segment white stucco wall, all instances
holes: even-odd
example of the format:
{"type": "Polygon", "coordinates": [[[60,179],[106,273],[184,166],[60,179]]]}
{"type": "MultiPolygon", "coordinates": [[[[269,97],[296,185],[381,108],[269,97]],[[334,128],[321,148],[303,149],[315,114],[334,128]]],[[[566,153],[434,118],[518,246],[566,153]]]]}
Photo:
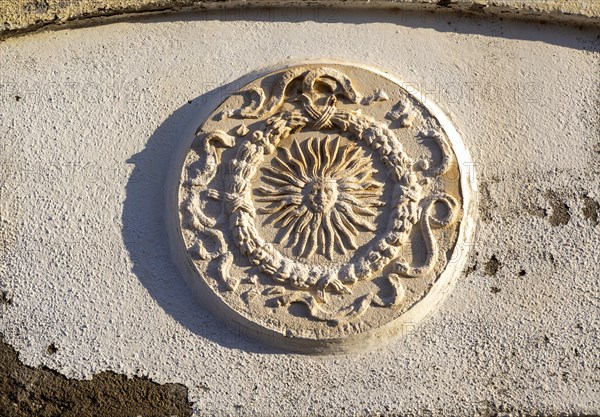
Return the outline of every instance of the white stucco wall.
{"type": "Polygon", "coordinates": [[[461,15],[296,9],[294,17],[283,10],[180,15],[27,36],[0,42],[0,260],[1,287],[13,301],[2,309],[0,329],[27,365],[45,365],[73,378],[88,378],[102,370],[149,376],[153,381],[185,383],[199,415],[267,415],[279,410],[283,415],[387,413],[457,415],[516,410],[577,413],[600,413],[599,291],[600,226],[593,220],[594,202],[600,201],[599,94],[599,29],[470,18],[461,15]],[[413,333],[379,350],[357,355],[315,357],[275,353],[246,339],[243,333],[226,328],[194,299],[171,259],[164,223],[164,183],[180,135],[214,108],[226,91],[216,89],[260,68],[285,61],[321,58],[348,60],[384,69],[423,90],[449,115],[465,141],[478,171],[481,209],[478,234],[472,244],[470,266],[440,310],[413,333]],[[59,350],[50,356],[45,348],[53,342],[59,350]]]}

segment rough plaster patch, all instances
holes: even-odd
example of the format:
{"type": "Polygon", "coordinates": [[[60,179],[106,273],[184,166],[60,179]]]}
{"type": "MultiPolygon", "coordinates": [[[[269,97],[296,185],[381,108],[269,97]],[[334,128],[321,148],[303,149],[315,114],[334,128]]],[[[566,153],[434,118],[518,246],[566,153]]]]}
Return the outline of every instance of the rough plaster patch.
{"type": "Polygon", "coordinates": [[[501,264],[497,258],[496,255],[492,255],[490,259],[485,263],[484,269],[484,273],[489,276],[495,276],[500,268],[501,264]]]}
{"type": "Polygon", "coordinates": [[[587,195],[582,195],[583,202],[583,206],[582,210],[584,217],[588,219],[593,224],[597,225],[600,223],[599,219],[600,211],[600,204],[592,198],[587,195]]]}
{"type": "MultiPolygon", "coordinates": [[[[37,369],[25,365],[20,362],[14,349],[0,339],[0,411],[4,417],[70,417],[95,416],[166,417],[164,416],[178,417],[189,416],[192,412],[191,404],[187,400],[187,389],[183,386],[175,384],[158,385],[145,378],[130,378],[110,372],[104,372],[96,375],[89,381],[70,380],[53,370],[43,367],[37,369]]],[[[49,350],[48,354],[57,353],[49,350]]]]}
{"type": "Polygon", "coordinates": [[[549,221],[552,226],[566,225],[570,221],[571,217],[570,213],[570,209],[566,202],[564,202],[556,192],[549,189],[546,193],[546,198],[548,199],[551,209],[551,213],[548,218],[549,221]]]}
{"type": "Polygon", "coordinates": [[[0,44],[4,64],[1,95],[0,146],[11,173],[2,190],[2,215],[12,229],[1,280],[13,303],[4,305],[0,325],[8,342],[26,365],[49,367],[71,378],[90,378],[102,370],[185,385],[198,415],[228,414],[335,415],[345,414],[488,415],[498,412],[596,414],[600,411],[598,378],[598,291],[600,278],[598,228],[584,216],[582,194],[600,195],[595,167],[598,162],[598,58],[597,31],[517,22],[481,21],[463,17],[422,22],[417,15],[400,22],[385,14],[339,12],[336,23],[261,21],[251,22],[162,18],[11,39],[0,44]],[[170,258],[164,224],[163,183],[183,127],[206,115],[205,108],[221,102],[221,87],[258,68],[291,59],[308,59],[322,56],[352,59],[389,70],[427,91],[450,114],[474,156],[480,178],[488,183],[493,206],[471,245],[475,268],[463,277],[435,316],[393,345],[365,354],[315,358],[274,353],[248,340],[243,330],[222,327],[194,300],[170,258]],[[570,208],[570,222],[553,227],[546,218],[530,214],[522,208],[526,201],[551,211],[544,193],[553,189],[570,208]],[[503,264],[495,276],[486,276],[482,267],[494,254],[503,264]],[[46,353],[51,342],[59,349],[55,354],[46,353]]]}

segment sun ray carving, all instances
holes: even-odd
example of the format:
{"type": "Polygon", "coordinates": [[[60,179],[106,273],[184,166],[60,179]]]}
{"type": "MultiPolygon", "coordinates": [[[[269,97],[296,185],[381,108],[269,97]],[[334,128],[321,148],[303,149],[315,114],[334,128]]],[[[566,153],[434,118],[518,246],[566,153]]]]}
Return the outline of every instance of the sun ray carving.
{"type": "Polygon", "coordinates": [[[370,160],[361,148],[352,143],[342,146],[340,136],[333,139],[326,137],[321,139],[311,138],[300,144],[294,139],[291,150],[283,148],[279,156],[273,159],[273,166],[263,168],[263,185],[256,189],[257,201],[270,203],[258,211],[269,215],[265,221],[281,228],[276,240],[293,248],[297,255],[308,258],[318,252],[331,260],[335,250],[345,255],[348,249],[357,249],[356,239],[361,231],[375,231],[374,219],[377,214],[375,208],[384,205],[376,198],[381,195],[383,184],[373,178],[375,171],[370,160]]]}

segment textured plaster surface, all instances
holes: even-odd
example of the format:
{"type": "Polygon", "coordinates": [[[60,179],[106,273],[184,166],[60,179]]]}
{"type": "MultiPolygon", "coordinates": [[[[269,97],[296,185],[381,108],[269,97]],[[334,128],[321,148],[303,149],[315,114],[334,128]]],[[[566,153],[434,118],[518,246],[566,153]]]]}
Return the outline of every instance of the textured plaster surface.
{"type": "Polygon", "coordinates": [[[298,8],[306,8],[316,10],[331,8],[391,9],[410,11],[423,11],[444,8],[448,10],[467,11],[472,13],[531,19],[556,20],[574,22],[597,23],[600,18],[600,3],[596,0],[315,0],[150,0],[0,0],[0,38],[31,31],[46,27],[52,28],[73,24],[96,24],[98,18],[119,18],[141,13],[165,13],[181,11],[199,11],[220,9],[227,15],[251,13],[247,8],[274,7],[285,7],[285,13],[294,15],[299,13],[298,8]]]}
{"type": "Polygon", "coordinates": [[[8,39],[0,45],[1,70],[0,113],[0,239],[1,331],[26,365],[45,366],[71,378],[88,379],[104,371],[147,377],[156,382],[185,384],[197,415],[339,415],[372,414],[494,415],[505,412],[547,415],[600,413],[599,301],[599,218],[599,31],[515,21],[479,20],[455,14],[422,15],[332,11],[320,21],[308,15],[293,18],[273,9],[245,21],[200,15],[182,15],[8,39]],[[379,349],[363,354],[312,357],[273,352],[248,340],[243,330],[225,328],[194,299],[171,258],[165,228],[164,183],[176,145],[190,125],[209,113],[245,74],[282,61],[323,58],[348,59],[387,70],[424,92],[445,110],[462,135],[478,171],[480,219],[469,262],[452,293],[434,316],[405,337],[379,349]]]}

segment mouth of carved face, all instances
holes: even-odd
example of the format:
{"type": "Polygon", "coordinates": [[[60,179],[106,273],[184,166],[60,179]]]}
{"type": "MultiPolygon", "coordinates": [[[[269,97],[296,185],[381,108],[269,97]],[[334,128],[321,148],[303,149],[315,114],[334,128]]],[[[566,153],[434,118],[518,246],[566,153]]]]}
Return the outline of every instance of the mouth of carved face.
{"type": "Polygon", "coordinates": [[[334,206],[338,197],[338,189],[336,180],[331,178],[318,178],[309,183],[307,189],[306,199],[308,207],[315,213],[328,213],[334,206]]]}

